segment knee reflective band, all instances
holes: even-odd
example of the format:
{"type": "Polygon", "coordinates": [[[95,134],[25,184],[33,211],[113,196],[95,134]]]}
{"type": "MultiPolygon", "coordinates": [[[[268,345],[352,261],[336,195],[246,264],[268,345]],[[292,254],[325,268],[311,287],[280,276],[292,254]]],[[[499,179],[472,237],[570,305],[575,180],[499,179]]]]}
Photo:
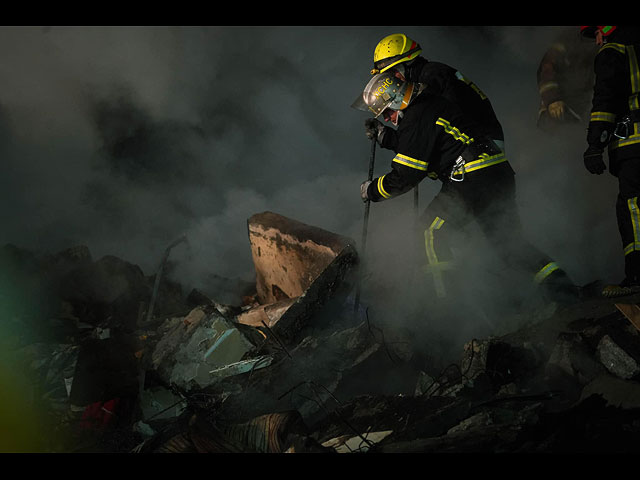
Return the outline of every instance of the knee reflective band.
{"type": "Polygon", "coordinates": [[[433,276],[436,293],[439,298],[442,298],[446,296],[446,290],[442,275],[442,270],[448,266],[448,262],[439,262],[434,247],[434,231],[440,229],[444,223],[443,219],[436,217],[428,229],[424,231],[425,241],[425,246],[428,263],[428,270],[433,276]]]}
{"type": "Polygon", "coordinates": [[[631,221],[633,232],[633,242],[629,244],[624,247],[624,254],[625,256],[634,251],[640,251],[640,210],[638,206],[637,197],[634,197],[627,200],[627,203],[630,214],[631,221]]]}
{"type": "Polygon", "coordinates": [[[554,262],[550,262],[537,272],[534,277],[534,282],[539,284],[543,282],[551,273],[559,269],[559,266],[554,262]]]}

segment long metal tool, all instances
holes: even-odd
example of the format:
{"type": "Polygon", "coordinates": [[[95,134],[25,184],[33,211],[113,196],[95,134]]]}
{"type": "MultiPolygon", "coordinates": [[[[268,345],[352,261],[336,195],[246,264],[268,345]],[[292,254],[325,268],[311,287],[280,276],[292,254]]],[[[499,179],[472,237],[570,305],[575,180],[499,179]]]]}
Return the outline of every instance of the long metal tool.
{"type": "Polygon", "coordinates": [[[147,314],[146,322],[148,323],[153,319],[153,314],[163,270],[167,262],[170,253],[173,248],[182,242],[188,241],[186,235],[182,235],[168,246],[165,251],[157,273],[155,279],[154,286],[147,314]]]}
{"type": "MultiPolygon", "coordinates": [[[[370,206],[371,201],[368,198],[365,203],[365,210],[363,224],[361,247],[360,258],[361,256],[361,265],[364,258],[366,249],[367,236],[369,216],[370,206]]],[[[376,138],[374,137],[371,142],[371,149],[368,176],[368,181],[372,181],[374,169],[376,144],[376,138]]],[[[360,270],[357,280],[354,308],[354,314],[357,314],[359,308],[361,288],[361,284],[362,270],[360,270]]]]}

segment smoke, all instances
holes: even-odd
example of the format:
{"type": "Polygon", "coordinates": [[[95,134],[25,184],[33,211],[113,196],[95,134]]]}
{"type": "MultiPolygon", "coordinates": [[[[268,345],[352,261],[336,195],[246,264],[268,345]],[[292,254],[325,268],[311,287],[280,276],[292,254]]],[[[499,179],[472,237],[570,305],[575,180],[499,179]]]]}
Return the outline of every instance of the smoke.
{"type": "MultiPolygon", "coordinates": [[[[368,81],[373,47],[384,36],[401,30],[421,43],[425,57],[457,67],[489,96],[505,130],[507,154],[517,174],[518,204],[529,241],[558,261],[579,285],[597,279],[621,279],[622,262],[614,212],[616,185],[611,175],[590,176],[580,161],[585,147],[584,125],[563,136],[548,136],[534,127],[539,103],[535,75],[537,65],[559,27],[394,27],[7,27],[0,29],[0,137],[3,162],[0,242],[49,251],[86,244],[96,258],[111,253],[137,264],[149,275],[154,272],[167,245],[185,233],[190,246],[172,250],[176,279],[196,288],[211,274],[252,279],[253,272],[245,220],[253,214],[268,210],[354,238],[360,244],[363,212],[358,186],[366,178],[370,146],[364,134],[362,113],[348,108],[368,81]]],[[[380,304],[399,305],[412,257],[403,259],[414,220],[413,198],[409,195],[372,206],[366,256],[371,292],[378,286],[390,295],[377,297],[380,304]]],[[[420,186],[420,208],[424,208],[440,187],[427,179],[420,186]]],[[[378,148],[375,176],[387,172],[393,153],[378,148]]],[[[468,278],[486,273],[470,259],[468,278]]],[[[426,312],[431,297],[421,293],[421,304],[426,312]]],[[[505,283],[495,283],[498,296],[505,283]]],[[[479,260],[491,257],[483,249],[479,260]]],[[[484,293],[493,290],[487,280],[484,293]]]]}

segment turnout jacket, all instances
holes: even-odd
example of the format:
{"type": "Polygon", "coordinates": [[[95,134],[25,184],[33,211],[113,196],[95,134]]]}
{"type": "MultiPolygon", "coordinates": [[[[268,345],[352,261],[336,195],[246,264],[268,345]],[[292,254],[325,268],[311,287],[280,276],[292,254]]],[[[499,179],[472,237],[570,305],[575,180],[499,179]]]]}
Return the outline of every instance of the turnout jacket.
{"type": "Polygon", "coordinates": [[[505,141],[502,127],[496,116],[490,101],[480,88],[453,67],[439,62],[428,61],[422,56],[405,65],[405,76],[408,81],[424,84],[428,92],[445,98],[458,106],[474,121],[478,124],[478,132],[494,140],[505,141]]]}
{"type": "Polygon", "coordinates": [[[595,82],[587,138],[588,145],[601,150],[608,146],[611,173],[617,175],[619,161],[633,157],[640,157],[640,105],[638,95],[640,91],[640,77],[639,60],[640,44],[606,43],[599,49],[594,62],[595,82]],[[626,138],[618,138],[615,133],[626,138]]]}
{"type": "MultiPolygon", "coordinates": [[[[593,68],[596,51],[595,45],[583,41],[576,32],[575,27],[571,27],[561,32],[544,54],[537,69],[537,82],[541,103],[539,112],[539,119],[546,116],[548,105],[558,101],[563,101],[582,118],[588,117],[590,112],[592,91],[594,80],[594,73],[593,68]]],[[[578,121],[570,112],[565,112],[565,122],[578,121]]]]}
{"type": "MultiPolygon", "coordinates": [[[[505,162],[506,158],[503,151],[495,147],[483,133],[483,129],[451,102],[442,97],[423,91],[407,106],[391,143],[386,133],[383,138],[382,147],[394,150],[396,154],[391,163],[392,167],[391,171],[380,177],[374,179],[368,187],[367,193],[370,200],[376,202],[391,198],[407,192],[426,177],[448,183],[458,157],[465,158],[464,174],[483,168],[505,162]]],[[[459,170],[453,178],[460,178],[463,170],[459,170]]]]}

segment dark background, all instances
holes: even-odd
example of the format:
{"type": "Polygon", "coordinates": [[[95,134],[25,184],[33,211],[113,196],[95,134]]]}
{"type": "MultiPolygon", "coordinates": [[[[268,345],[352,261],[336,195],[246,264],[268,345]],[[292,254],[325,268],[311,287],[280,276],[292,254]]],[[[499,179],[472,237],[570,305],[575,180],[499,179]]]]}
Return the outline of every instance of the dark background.
{"type": "MultiPolygon", "coordinates": [[[[167,245],[182,234],[189,236],[191,250],[176,248],[177,278],[193,284],[204,274],[251,278],[252,270],[245,221],[253,213],[270,210],[359,240],[363,209],[358,189],[367,172],[370,145],[363,133],[364,114],[349,107],[369,78],[374,46],[388,33],[403,32],[421,43],[425,57],[453,65],[480,86],[491,100],[505,130],[507,154],[518,175],[518,200],[527,233],[532,241],[560,261],[579,284],[597,277],[617,278],[622,272],[621,250],[614,221],[615,179],[609,175],[590,176],[581,164],[586,124],[560,136],[548,136],[535,128],[538,100],[535,74],[539,60],[560,27],[510,26],[484,27],[394,27],[333,26],[113,27],[0,27],[0,143],[3,172],[0,178],[0,242],[52,252],[77,244],[87,245],[95,258],[110,253],[140,265],[146,273],[153,273],[167,245]]],[[[411,213],[412,197],[408,196],[374,206],[371,219],[371,250],[383,254],[402,236],[404,212],[411,213]]],[[[388,170],[392,152],[377,150],[376,176],[388,170]]],[[[423,207],[440,185],[427,179],[420,187],[423,207]]]]}

